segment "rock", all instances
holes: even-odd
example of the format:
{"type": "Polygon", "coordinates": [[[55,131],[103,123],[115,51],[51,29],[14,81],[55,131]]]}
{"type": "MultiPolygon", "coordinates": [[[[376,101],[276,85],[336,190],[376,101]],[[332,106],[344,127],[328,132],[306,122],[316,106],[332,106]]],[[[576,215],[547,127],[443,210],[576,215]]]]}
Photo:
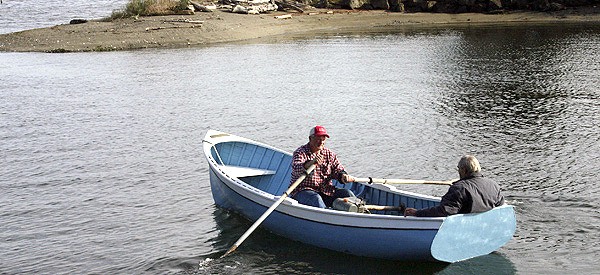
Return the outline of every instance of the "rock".
{"type": "Polygon", "coordinates": [[[273,2],[269,1],[259,4],[248,4],[248,2],[238,1],[237,0],[237,4],[233,7],[231,11],[232,13],[251,14],[255,14],[264,13],[272,11],[276,11],[279,7],[273,2]]]}
{"type": "Polygon", "coordinates": [[[386,0],[371,0],[371,4],[373,8],[373,9],[377,9],[388,10],[390,9],[390,5],[388,1],[386,0]]]}
{"type": "Polygon", "coordinates": [[[248,13],[248,9],[246,7],[239,5],[237,5],[233,7],[232,12],[235,13],[247,14],[248,13]]]}
{"type": "Polygon", "coordinates": [[[553,2],[551,2],[549,8],[550,11],[554,11],[565,10],[566,8],[565,6],[559,3],[553,2]]]}
{"type": "Polygon", "coordinates": [[[437,4],[437,1],[426,1],[426,11],[432,12],[433,11],[434,11],[437,4]]]}
{"type": "MultiPolygon", "coordinates": [[[[278,6],[280,10],[291,9],[298,11],[302,13],[303,13],[308,10],[314,9],[314,7],[307,4],[298,2],[293,0],[275,0],[274,3],[278,6]]],[[[319,5],[319,3],[315,3],[315,5],[319,5]]]]}
{"type": "Polygon", "coordinates": [[[89,22],[87,21],[89,20],[81,19],[74,19],[70,21],[69,24],[81,24],[89,22]]]}
{"type": "Polygon", "coordinates": [[[497,10],[502,9],[502,1],[500,0],[489,0],[488,7],[489,10],[497,10]]]}
{"type": "Polygon", "coordinates": [[[347,6],[351,9],[357,9],[365,7],[365,6],[370,4],[372,0],[349,0],[347,4],[347,6]]]}

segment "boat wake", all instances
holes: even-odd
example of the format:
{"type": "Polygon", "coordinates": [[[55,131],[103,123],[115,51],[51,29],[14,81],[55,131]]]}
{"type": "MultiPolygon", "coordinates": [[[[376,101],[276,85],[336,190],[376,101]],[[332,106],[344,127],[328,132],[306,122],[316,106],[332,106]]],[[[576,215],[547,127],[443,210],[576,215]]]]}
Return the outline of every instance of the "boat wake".
{"type": "Polygon", "coordinates": [[[208,265],[214,260],[210,258],[206,258],[206,259],[200,262],[199,265],[200,270],[205,270],[208,266],[208,265]]]}

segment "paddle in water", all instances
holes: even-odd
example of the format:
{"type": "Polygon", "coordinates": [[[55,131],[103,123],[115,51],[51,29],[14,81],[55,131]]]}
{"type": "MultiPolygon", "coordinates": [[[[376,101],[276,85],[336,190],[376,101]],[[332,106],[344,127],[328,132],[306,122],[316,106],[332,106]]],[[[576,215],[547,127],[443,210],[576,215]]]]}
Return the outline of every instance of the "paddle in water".
{"type": "Polygon", "coordinates": [[[306,169],[305,173],[296,180],[281,196],[270,208],[268,208],[266,212],[260,217],[255,222],[229,249],[224,255],[219,258],[223,258],[234,252],[239,246],[270,214],[274,211],[276,207],[280,205],[289,195],[306,177],[308,175],[313,171],[316,165],[314,163],[306,169]]]}

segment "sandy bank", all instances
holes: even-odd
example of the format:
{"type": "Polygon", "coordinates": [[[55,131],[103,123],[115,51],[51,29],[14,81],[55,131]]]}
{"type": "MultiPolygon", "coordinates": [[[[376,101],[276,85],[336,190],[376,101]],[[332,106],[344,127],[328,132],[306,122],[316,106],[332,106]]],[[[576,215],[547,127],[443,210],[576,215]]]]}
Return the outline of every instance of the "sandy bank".
{"type": "Polygon", "coordinates": [[[276,19],[275,16],[286,14],[281,12],[258,15],[244,15],[218,11],[210,13],[197,13],[193,15],[183,15],[144,17],[118,20],[111,22],[90,22],[82,24],[68,24],[45,28],[0,35],[0,51],[33,52],[65,52],[127,50],[149,48],[169,48],[192,47],[222,43],[263,40],[281,40],[331,34],[387,31],[410,25],[452,24],[528,23],[539,22],[555,23],[568,22],[600,22],[600,12],[594,8],[590,11],[582,12],[563,11],[558,13],[517,12],[501,14],[473,14],[403,13],[392,13],[384,11],[349,11],[335,10],[332,15],[325,10],[318,10],[316,14],[292,14],[292,19],[276,19]]]}

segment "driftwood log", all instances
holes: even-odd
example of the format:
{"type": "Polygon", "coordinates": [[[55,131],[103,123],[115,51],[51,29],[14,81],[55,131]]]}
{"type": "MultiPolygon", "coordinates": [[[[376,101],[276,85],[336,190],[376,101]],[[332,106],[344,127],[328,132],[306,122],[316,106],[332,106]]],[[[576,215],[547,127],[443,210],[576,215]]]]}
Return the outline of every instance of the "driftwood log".
{"type": "Polygon", "coordinates": [[[205,22],[203,21],[197,20],[181,19],[175,19],[171,20],[166,20],[162,22],[165,23],[184,23],[201,24],[205,22]]]}
{"type": "Polygon", "coordinates": [[[292,17],[292,15],[290,14],[286,14],[284,15],[274,16],[275,19],[291,19],[292,17]]]}
{"type": "Polygon", "coordinates": [[[188,2],[193,6],[195,10],[203,12],[212,12],[212,10],[203,5],[199,4],[200,3],[193,1],[188,2]]]}

